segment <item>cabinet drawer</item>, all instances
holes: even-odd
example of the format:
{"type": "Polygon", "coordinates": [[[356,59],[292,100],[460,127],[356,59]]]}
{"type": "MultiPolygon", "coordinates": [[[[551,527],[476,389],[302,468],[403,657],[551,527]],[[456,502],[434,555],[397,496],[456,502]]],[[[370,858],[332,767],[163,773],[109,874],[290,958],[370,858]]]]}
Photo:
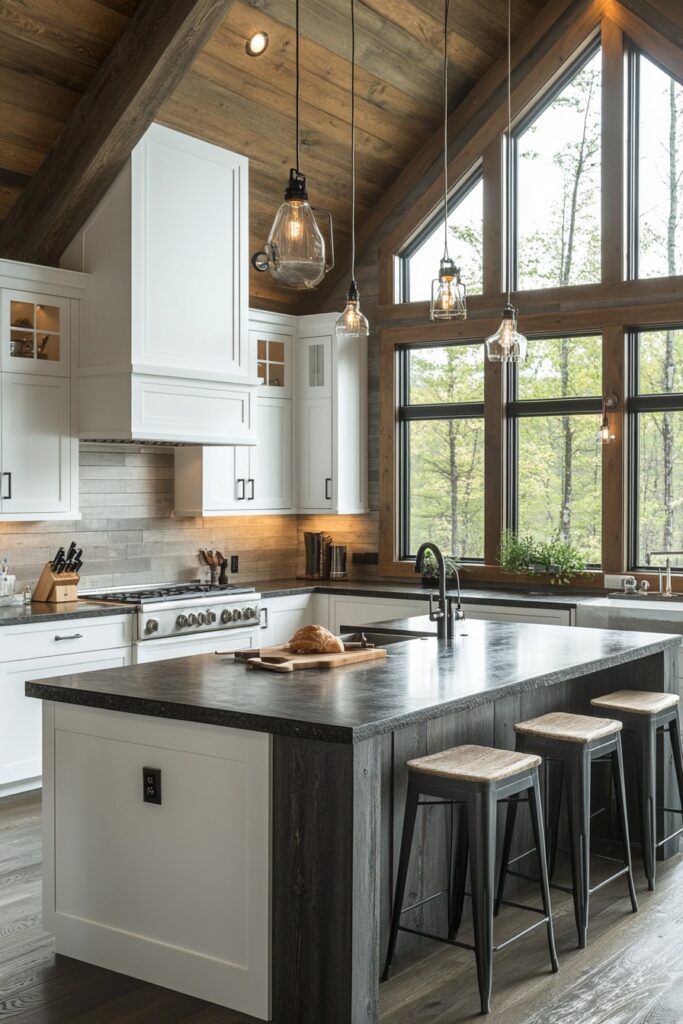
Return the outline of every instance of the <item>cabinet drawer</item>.
{"type": "Polygon", "coordinates": [[[4,661],[9,662],[55,655],[70,655],[75,653],[104,650],[131,645],[132,640],[134,616],[127,615],[94,619],[67,619],[48,622],[38,626],[28,625],[4,628],[0,633],[4,661]]]}

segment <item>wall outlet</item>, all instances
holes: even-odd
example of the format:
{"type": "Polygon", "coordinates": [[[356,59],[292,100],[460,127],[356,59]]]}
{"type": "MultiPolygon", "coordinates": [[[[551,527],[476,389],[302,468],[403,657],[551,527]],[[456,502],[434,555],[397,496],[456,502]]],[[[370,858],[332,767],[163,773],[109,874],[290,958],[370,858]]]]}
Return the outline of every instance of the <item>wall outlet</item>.
{"type": "Polygon", "coordinates": [[[161,769],[147,767],[143,767],[143,801],[160,805],[162,803],[161,794],[161,769]]]}
{"type": "Polygon", "coordinates": [[[231,555],[230,562],[230,570],[231,574],[237,574],[239,571],[239,555],[231,555]]]}

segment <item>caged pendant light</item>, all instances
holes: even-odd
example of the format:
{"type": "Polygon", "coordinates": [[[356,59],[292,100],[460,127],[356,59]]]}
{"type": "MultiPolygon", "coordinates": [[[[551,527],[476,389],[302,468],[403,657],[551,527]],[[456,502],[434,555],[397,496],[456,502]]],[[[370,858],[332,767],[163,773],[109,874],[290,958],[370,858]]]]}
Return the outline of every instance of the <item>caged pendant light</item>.
{"type": "Polygon", "coordinates": [[[431,321],[441,320],[462,319],[467,318],[466,299],[466,290],[460,279],[460,270],[449,256],[448,247],[448,162],[447,157],[448,123],[448,30],[449,0],[444,0],[444,57],[443,74],[444,96],[444,123],[443,127],[444,141],[443,157],[444,161],[444,253],[440,263],[438,277],[432,281],[430,316],[431,321]]]}
{"type": "MultiPolygon", "coordinates": [[[[507,264],[507,300],[503,312],[503,318],[499,329],[485,341],[487,357],[492,362],[514,363],[525,361],[527,352],[527,338],[517,330],[517,320],[518,312],[513,306],[511,300],[512,252],[512,235],[511,224],[508,217],[507,244],[508,255],[507,264]]],[[[508,71],[507,78],[507,154],[508,182],[512,180],[511,93],[511,0],[508,0],[508,27],[507,50],[508,71]]]]}
{"type": "Polygon", "coordinates": [[[360,337],[367,336],[369,332],[369,326],[367,318],[360,312],[359,294],[355,277],[355,253],[356,249],[355,228],[355,211],[356,189],[355,162],[355,0],[351,0],[351,189],[351,281],[344,310],[337,320],[335,326],[335,332],[338,337],[360,337]]]}
{"type": "Polygon", "coordinates": [[[329,211],[319,211],[327,217],[330,244],[330,260],[326,260],[326,246],[313,209],[309,204],[305,177],[300,170],[300,39],[299,12],[300,0],[295,0],[296,34],[296,73],[295,98],[296,168],[292,168],[284,195],[284,200],[277,213],[264,249],[252,255],[252,264],[259,273],[269,271],[278,284],[297,290],[314,289],[334,265],[332,220],[329,211]]]}

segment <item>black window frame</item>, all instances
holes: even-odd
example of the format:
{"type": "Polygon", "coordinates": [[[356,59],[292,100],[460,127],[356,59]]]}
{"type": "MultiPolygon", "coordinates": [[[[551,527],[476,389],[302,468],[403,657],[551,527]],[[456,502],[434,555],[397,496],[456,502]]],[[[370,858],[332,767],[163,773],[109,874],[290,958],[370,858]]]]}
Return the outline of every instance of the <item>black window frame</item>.
{"type": "MultiPolygon", "coordinates": [[[[518,481],[519,459],[519,434],[518,425],[520,419],[570,415],[592,415],[596,417],[596,435],[599,428],[599,418],[602,412],[602,394],[596,396],[550,399],[519,399],[519,380],[516,364],[509,364],[507,372],[506,388],[508,397],[506,404],[507,441],[507,462],[506,482],[507,498],[505,519],[507,529],[517,533],[519,518],[519,494],[518,481]]],[[[546,333],[530,336],[528,340],[530,345],[535,341],[544,341],[559,338],[571,338],[599,336],[603,342],[603,328],[583,329],[579,331],[546,333]]],[[[587,568],[600,570],[601,564],[589,564],[587,568]]]]}
{"type": "MultiPolygon", "coordinates": [[[[396,351],[398,394],[397,418],[398,422],[398,522],[399,560],[415,560],[415,553],[410,553],[410,469],[408,435],[408,426],[413,421],[464,419],[481,419],[484,430],[485,400],[474,402],[411,405],[409,401],[409,354],[411,350],[428,348],[433,349],[479,345],[483,347],[483,342],[477,338],[440,343],[436,345],[419,341],[397,346],[396,351]]],[[[468,564],[485,564],[485,559],[467,556],[463,560],[468,564]]]]}
{"type": "MultiPolygon", "coordinates": [[[[410,298],[410,260],[427,239],[439,230],[443,230],[443,198],[438,210],[420,227],[418,231],[397,255],[398,265],[398,303],[402,304],[414,301],[425,301],[410,298]]],[[[447,216],[450,216],[457,207],[481,182],[483,186],[483,166],[480,160],[451,192],[448,199],[447,216]]],[[[438,271],[438,264],[434,269],[434,278],[436,278],[438,271]]]]}
{"type": "MultiPolygon", "coordinates": [[[[509,257],[512,265],[507,267],[507,274],[510,281],[512,290],[521,294],[531,291],[546,290],[542,288],[520,288],[519,283],[518,265],[519,211],[519,138],[541,115],[560,94],[576,75],[602,48],[602,35],[598,32],[571,64],[558,78],[543,96],[513,127],[510,141],[511,151],[508,155],[507,210],[507,229],[510,235],[509,257]]],[[[579,287],[585,287],[602,281],[602,269],[597,281],[579,287]]],[[[601,215],[600,220],[601,242],[603,229],[601,215]]],[[[544,288],[556,288],[556,285],[548,285],[544,288]]],[[[601,140],[601,160],[602,158],[602,138],[601,140]]],[[[577,287],[576,285],[569,285],[565,287],[577,287]]]]}
{"type": "MultiPolygon", "coordinates": [[[[627,545],[629,570],[639,572],[658,572],[658,566],[639,565],[639,512],[640,502],[639,497],[640,439],[638,418],[640,414],[650,412],[683,411],[683,392],[639,395],[639,335],[670,330],[683,331],[683,323],[670,322],[665,324],[643,325],[629,328],[626,333],[627,353],[627,368],[629,387],[627,449],[627,492],[628,496],[627,545]]],[[[683,571],[683,562],[671,565],[672,571],[683,571]]]]}

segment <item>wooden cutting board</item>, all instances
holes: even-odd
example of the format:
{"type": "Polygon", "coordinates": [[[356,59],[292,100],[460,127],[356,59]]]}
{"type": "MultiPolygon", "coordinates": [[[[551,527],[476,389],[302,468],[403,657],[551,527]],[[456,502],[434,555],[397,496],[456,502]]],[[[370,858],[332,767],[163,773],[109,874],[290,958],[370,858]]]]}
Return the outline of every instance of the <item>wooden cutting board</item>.
{"type": "Polygon", "coordinates": [[[306,669],[330,669],[342,666],[356,664],[366,661],[380,660],[386,657],[386,650],[382,648],[354,649],[342,653],[324,654],[295,654],[281,646],[261,649],[257,657],[250,658],[245,662],[249,668],[289,673],[294,671],[306,669]]]}

